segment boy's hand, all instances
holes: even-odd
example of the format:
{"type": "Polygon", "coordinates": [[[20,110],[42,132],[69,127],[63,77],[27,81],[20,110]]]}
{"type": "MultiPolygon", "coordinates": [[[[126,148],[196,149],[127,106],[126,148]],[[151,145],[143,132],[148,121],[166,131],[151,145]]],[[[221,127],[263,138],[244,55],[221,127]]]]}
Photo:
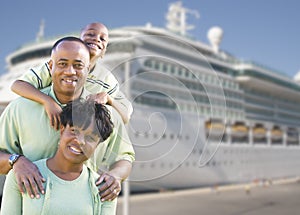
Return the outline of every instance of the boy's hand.
{"type": "Polygon", "coordinates": [[[97,103],[102,104],[107,104],[111,105],[111,103],[112,99],[111,99],[110,95],[109,95],[105,92],[99,92],[101,93],[93,94],[90,95],[86,98],[89,100],[91,100],[97,103]]]}
{"type": "Polygon", "coordinates": [[[50,125],[55,129],[58,130],[60,127],[60,114],[62,111],[62,109],[50,96],[48,100],[43,103],[44,107],[50,121],[50,125]]]}

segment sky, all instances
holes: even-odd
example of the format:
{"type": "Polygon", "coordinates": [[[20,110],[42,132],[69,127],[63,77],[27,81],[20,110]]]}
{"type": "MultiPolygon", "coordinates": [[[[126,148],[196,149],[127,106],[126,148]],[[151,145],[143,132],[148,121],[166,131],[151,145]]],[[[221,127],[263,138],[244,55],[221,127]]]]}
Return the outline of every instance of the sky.
{"type": "MultiPolygon", "coordinates": [[[[188,22],[196,27],[190,33],[193,37],[205,43],[209,43],[207,37],[207,31],[214,26],[220,26],[224,33],[220,48],[243,60],[251,60],[293,77],[300,69],[300,1],[295,0],[181,0],[182,4],[186,7],[199,12],[200,18],[196,19],[193,15],[188,16],[188,22]]],[[[0,27],[1,31],[0,50],[0,73],[5,72],[5,57],[23,44],[34,41],[42,18],[45,23],[45,37],[51,37],[80,31],[82,27],[91,22],[99,21],[103,23],[110,29],[127,26],[142,26],[149,22],[155,27],[165,27],[165,18],[169,4],[177,0],[159,0],[155,1],[137,0],[118,1],[114,0],[105,1],[97,0],[72,1],[68,0],[10,0],[0,2],[0,27]]]]}

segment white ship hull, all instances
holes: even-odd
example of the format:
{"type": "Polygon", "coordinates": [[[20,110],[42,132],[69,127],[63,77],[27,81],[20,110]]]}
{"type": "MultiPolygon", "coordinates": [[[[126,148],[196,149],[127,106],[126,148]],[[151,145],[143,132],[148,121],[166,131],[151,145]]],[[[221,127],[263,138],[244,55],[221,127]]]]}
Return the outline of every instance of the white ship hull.
{"type": "Polygon", "coordinates": [[[186,116],[185,121],[181,124],[185,126],[180,132],[171,125],[178,125],[178,121],[174,115],[164,119],[168,122],[160,122],[161,119],[149,120],[148,116],[154,113],[152,109],[148,111],[144,109],[141,112],[142,116],[133,118],[130,124],[131,128],[139,128],[139,132],[145,130],[151,126],[150,132],[146,135],[141,132],[137,136],[136,132],[130,132],[131,138],[135,146],[137,157],[130,179],[132,190],[137,191],[190,188],[195,187],[208,186],[212,186],[224,184],[248,182],[277,179],[288,177],[295,177],[300,175],[300,161],[299,156],[300,150],[299,146],[290,147],[281,145],[275,146],[268,145],[264,143],[260,144],[256,144],[242,143],[236,144],[220,142],[216,141],[210,142],[206,140],[204,125],[205,121],[202,118],[195,122],[195,116],[186,116]],[[160,141],[156,141],[154,136],[155,132],[161,135],[166,134],[166,137],[160,139],[160,141]],[[178,133],[182,133],[182,138],[178,138],[178,133]],[[165,131],[165,123],[169,124],[165,131]]]}

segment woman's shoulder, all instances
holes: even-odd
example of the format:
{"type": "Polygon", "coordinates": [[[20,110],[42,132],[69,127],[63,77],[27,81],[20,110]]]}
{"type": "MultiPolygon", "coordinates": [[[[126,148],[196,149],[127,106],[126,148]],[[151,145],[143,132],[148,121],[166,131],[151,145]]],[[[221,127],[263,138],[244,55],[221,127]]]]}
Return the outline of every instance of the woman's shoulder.
{"type": "Polygon", "coordinates": [[[47,165],[46,164],[47,158],[43,159],[41,159],[33,162],[38,168],[41,172],[46,169],[47,169],[47,165]]]}

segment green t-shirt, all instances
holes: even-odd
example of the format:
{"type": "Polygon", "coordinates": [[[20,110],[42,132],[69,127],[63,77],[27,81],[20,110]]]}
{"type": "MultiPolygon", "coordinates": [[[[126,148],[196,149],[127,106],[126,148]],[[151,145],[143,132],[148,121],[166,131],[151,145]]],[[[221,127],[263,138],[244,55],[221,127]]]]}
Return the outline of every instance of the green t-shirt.
{"type": "Polygon", "coordinates": [[[70,181],[64,180],[58,177],[50,170],[48,168],[46,164],[46,158],[35,162],[41,173],[46,178],[45,195],[41,195],[41,198],[37,199],[31,199],[26,192],[23,196],[18,189],[18,187],[13,170],[9,172],[6,179],[3,192],[3,199],[1,209],[1,215],[64,215],[68,214],[77,215],[112,215],[116,213],[116,200],[101,202],[95,182],[99,176],[84,165],[83,171],[77,179],[70,181]]]}

